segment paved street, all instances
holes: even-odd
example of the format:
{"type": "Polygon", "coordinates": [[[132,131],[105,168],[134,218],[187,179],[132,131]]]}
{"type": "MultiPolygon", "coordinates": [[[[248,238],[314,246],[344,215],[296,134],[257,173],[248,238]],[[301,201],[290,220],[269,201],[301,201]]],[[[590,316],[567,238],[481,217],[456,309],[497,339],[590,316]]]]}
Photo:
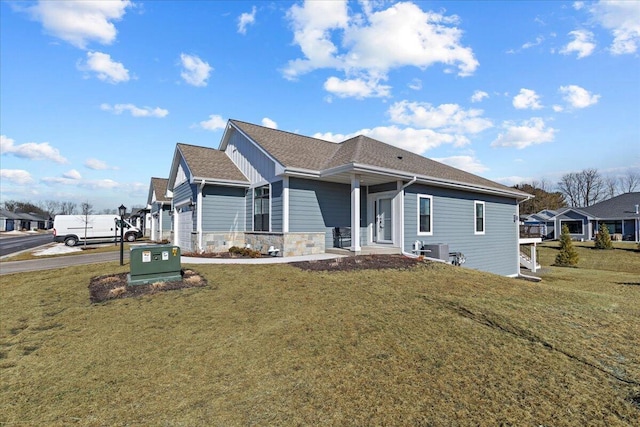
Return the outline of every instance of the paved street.
{"type": "MultiPolygon", "coordinates": [[[[37,271],[61,268],[70,266],[118,261],[120,255],[118,251],[112,252],[93,254],[53,257],[34,260],[20,261],[0,261],[0,275],[32,271],[37,271]]],[[[124,251],[125,264],[128,262],[129,255],[129,251],[124,251]]]]}
{"type": "Polygon", "coordinates": [[[22,251],[53,242],[53,236],[49,233],[44,234],[28,234],[15,236],[11,234],[3,234],[2,238],[0,238],[0,257],[22,251]]]}

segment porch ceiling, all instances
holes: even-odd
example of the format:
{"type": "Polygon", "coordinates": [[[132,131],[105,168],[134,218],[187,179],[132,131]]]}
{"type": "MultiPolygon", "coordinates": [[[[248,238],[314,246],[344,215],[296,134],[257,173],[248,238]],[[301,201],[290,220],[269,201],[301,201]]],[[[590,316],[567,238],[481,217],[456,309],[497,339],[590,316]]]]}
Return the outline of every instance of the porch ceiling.
{"type": "MultiPolygon", "coordinates": [[[[401,178],[371,173],[357,173],[360,177],[360,186],[368,186],[382,184],[396,181],[401,178]]],[[[350,184],[353,173],[344,172],[344,173],[333,174],[328,176],[324,176],[320,179],[323,181],[333,182],[346,184],[350,184]]]]}

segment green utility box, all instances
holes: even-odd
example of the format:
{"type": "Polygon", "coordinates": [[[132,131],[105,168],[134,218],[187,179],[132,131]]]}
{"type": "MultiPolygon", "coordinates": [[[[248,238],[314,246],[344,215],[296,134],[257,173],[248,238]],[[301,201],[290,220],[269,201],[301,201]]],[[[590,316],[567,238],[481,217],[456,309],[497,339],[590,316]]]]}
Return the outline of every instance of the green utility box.
{"type": "Polygon", "coordinates": [[[128,285],[138,285],[157,282],[177,281],[182,280],[181,269],[181,254],[179,246],[165,245],[155,245],[151,246],[139,246],[130,248],[130,273],[128,276],[128,285]]]}

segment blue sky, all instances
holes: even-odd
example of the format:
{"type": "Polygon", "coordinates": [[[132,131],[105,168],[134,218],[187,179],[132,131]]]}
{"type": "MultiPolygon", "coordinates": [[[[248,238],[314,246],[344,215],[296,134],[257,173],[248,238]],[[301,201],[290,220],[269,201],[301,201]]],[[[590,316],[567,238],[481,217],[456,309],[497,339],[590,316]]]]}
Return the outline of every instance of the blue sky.
{"type": "Polygon", "coordinates": [[[303,2],[147,1],[0,1],[0,119],[1,133],[0,200],[55,200],[91,203],[97,210],[146,205],[150,177],[167,177],[176,142],[218,148],[226,120],[231,118],[335,141],[361,133],[506,184],[545,179],[554,184],[563,174],[593,167],[610,177],[640,170],[640,1],[602,2],[529,1],[525,2],[442,2],[336,1],[303,2]]]}

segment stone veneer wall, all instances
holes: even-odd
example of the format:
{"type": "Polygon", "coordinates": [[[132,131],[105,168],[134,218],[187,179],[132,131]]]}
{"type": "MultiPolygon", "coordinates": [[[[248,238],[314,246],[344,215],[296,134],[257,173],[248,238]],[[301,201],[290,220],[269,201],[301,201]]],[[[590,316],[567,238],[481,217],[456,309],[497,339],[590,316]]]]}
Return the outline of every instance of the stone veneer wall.
{"type": "Polygon", "coordinates": [[[320,254],[325,252],[325,233],[320,232],[312,233],[287,233],[245,232],[245,243],[250,244],[252,249],[257,250],[266,254],[270,245],[279,250],[278,256],[296,256],[303,255],[320,254]]]}
{"type": "MultiPolygon", "coordinates": [[[[227,252],[232,246],[243,247],[245,246],[245,232],[203,232],[203,252],[227,252]]],[[[192,248],[198,248],[198,237],[197,233],[193,233],[192,238],[192,248]]]]}

